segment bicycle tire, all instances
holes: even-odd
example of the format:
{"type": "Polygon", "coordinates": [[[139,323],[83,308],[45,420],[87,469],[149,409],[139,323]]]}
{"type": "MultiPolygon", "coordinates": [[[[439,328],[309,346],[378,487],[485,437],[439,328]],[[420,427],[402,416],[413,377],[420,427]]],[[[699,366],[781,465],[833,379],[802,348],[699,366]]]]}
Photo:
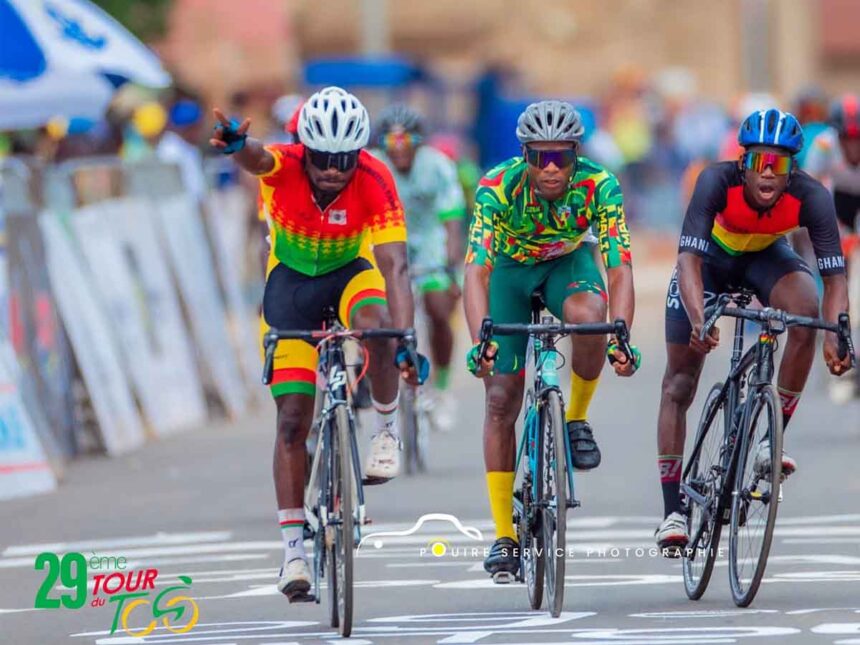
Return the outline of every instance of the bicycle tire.
{"type": "MultiPolygon", "coordinates": [[[[540,609],[543,603],[545,575],[545,551],[539,511],[533,507],[533,500],[542,500],[542,470],[543,456],[541,448],[542,439],[539,433],[538,446],[534,447],[537,468],[522,478],[520,492],[523,510],[517,522],[518,541],[520,549],[520,558],[521,574],[526,585],[530,606],[534,610],[540,609]]],[[[525,453],[523,460],[526,465],[530,456],[525,453]]]]}
{"type": "Polygon", "coordinates": [[[552,617],[557,618],[563,609],[566,562],[567,465],[565,435],[566,429],[561,401],[558,392],[552,390],[547,393],[542,412],[541,431],[544,435],[543,446],[544,457],[542,474],[545,478],[544,499],[547,503],[542,509],[543,544],[545,551],[545,573],[548,608],[552,617]]]}
{"type": "Polygon", "coordinates": [[[702,525],[707,519],[697,505],[688,500],[687,525],[688,536],[692,539],[702,530],[704,544],[685,547],[682,565],[686,595],[692,600],[699,600],[707,588],[712,574],[721,536],[723,507],[722,497],[723,479],[721,450],[723,446],[726,428],[725,399],[720,397],[723,383],[716,383],[707,395],[697,430],[695,446],[699,447],[691,457],[691,463],[684,483],[706,496],[710,501],[712,512],[706,526],[702,525]]]}
{"type": "Polygon", "coordinates": [[[415,449],[416,468],[419,473],[423,473],[427,472],[429,459],[429,449],[431,428],[433,423],[433,419],[429,411],[424,404],[416,403],[416,438],[415,449]]]}
{"type": "Polygon", "coordinates": [[[400,400],[401,432],[403,447],[404,471],[406,475],[413,475],[418,468],[417,454],[418,446],[418,423],[415,390],[410,386],[401,387],[400,400]]]}
{"type": "Polygon", "coordinates": [[[738,607],[746,607],[751,603],[757,593],[766,567],[778,510],[778,496],[781,483],[783,432],[782,413],[776,388],[770,383],[756,388],[755,399],[747,404],[752,406],[746,418],[741,436],[742,443],[736,471],[733,491],[729,546],[729,575],[733,600],[738,607]],[[758,440],[753,436],[762,412],[767,412],[766,436],[770,439],[770,471],[761,472],[756,466],[753,453],[758,447],[758,440]],[[759,527],[761,531],[761,543],[749,549],[743,548],[741,541],[743,535],[759,527]],[[756,557],[748,583],[742,579],[746,569],[740,567],[742,561],[756,557]],[[764,510],[761,520],[752,520],[754,514],[751,510],[760,507],[764,510]],[[764,491],[757,489],[761,483],[767,487],[764,491]],[[747,470],[752,459],[752,468],[747,470]]]}
{"type": "Polygon", "coordinates": [[[355,536],[354,531],[353,498],[354,475],[352,458],[349,416],[345,405],[338,405],[335,410],[333,421],[333,450],[335,457],[336,470],[332,478],[335,488],[335,494],[332,499],[335,507],[333,516],[336,520],[332,548],[334,555],[330,572],[334,579],[335,605],[339,620],[337,625],[331,625],[337,627],[340,635],[345,638],[351,634],[353,610],[353,563],[355,536]]]}

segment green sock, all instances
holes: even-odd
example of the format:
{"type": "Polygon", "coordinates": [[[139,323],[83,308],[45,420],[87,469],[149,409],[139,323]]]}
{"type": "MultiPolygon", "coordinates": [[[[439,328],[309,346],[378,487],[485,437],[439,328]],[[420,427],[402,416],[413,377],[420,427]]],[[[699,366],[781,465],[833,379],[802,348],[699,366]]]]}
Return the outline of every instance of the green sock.
{"type": "Polygon", "coordinates": [[[450,376],[450,366],[438,366],[435,370],[435,386],[438,391],[444,391],[448,389],[450,376]]]}

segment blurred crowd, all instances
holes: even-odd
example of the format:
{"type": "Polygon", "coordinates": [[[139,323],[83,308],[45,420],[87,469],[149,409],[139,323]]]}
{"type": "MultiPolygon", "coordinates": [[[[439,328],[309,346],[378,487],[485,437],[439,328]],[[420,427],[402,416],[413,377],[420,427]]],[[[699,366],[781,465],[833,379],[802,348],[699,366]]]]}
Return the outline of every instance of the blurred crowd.
{"type": "MultiPolygon", "coordinates": [[[[620,176],[629,218],[636,226],[676,231],[698,173],[708,162],[739,157],[735,134],[741,118],[755,109],[776,106],[794,113],[804,126],[807,149],[816,135],[826,128],[829,98],[820,88],[808,87],[786,102],[765,93],[750,93],[722,102],[702,98],[691,75],[684,69],[668,69],[650,76],[633,67],[616,71],[602,96],[573,101],[581,113],[586,127],[582,143],[584,153],[620,176]]],[[[206,143],[213,121],[209,105],[195,92],[173,88],[166,96],[156,96],[133,87],[120,92],[102,121],[57,118],[38,130],[0,133],[0,159],[5,155],[32,155],[45,162],[60,162],[81,156],[116,155],[130,162],[153,158],[179,163],[189,192],[202,194],[204,178],[200,168],[204,157],[217,154],[206,143]]],[[[237,91],[230,97],[224,111],[230,117],[256,116],[251,133],[269,142],[290,142],[303,96],[289,93],[274,100],[237,91]]],[[[442,124],[428,142],[456,161],[467,197],[471,197],[483,170],[475,160],[484,158],[485,165],[502,159],[486,159],[473,139],[461,133],[478,131],[480,124],[474,123],[470,129],[447,127],[441,115],[428,115],[431,123],[442,124]]],[[[493,136],[514,136],[513,131],[493,136]]]]}

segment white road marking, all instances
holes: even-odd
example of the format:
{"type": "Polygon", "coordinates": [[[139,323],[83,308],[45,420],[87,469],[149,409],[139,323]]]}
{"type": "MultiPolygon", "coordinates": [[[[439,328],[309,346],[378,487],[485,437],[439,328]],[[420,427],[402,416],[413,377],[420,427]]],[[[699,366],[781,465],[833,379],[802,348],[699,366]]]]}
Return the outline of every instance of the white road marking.
{"type": "MultiPolygon", "coordinates": [[[[631,574],[629,575],[565,575],[565,587],[627,586],[666,584],[681,584],[683,580],[681,575],[645,574],[639,575],[631,574]]],[[[514,584],[508,585],[495,584],[490,577],[440,583],[433,586],[438,589],[488,589],[493,588],[512,589],[522,592],[522,586],[514,584]]]]}
{"type": "Polygon", "coordinates": [[[164,533],[160,532],[150,536],[134,536],[118,538],[87,540],[83,541],[34,544],[7,547],[0,555],[7,557],[29,555],[34,556],[46,551],[58,553],[77,552],[84,552],[87,557],[91,555],[90,551],[95,549],[95,556],[123,556],[126,552],[114,552],[128,547],[213,542],[222,542],[230,539],[232,533],[228,531],[217,531],[215,532],[180,533],[164,533]]]}

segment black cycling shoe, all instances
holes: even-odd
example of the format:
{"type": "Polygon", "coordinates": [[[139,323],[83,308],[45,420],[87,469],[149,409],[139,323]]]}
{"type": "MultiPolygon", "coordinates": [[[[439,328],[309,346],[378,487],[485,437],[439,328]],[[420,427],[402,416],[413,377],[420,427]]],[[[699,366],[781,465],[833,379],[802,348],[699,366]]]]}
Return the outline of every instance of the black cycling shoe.
{"type": "Polygon", "coordinates": [[[567,426],[571,447],[573,467],[580,470],[588,470],[596,468],[601,463],[601,454],[599,449],[593,436],[593,432],[589,424],[585,421],[568,421],[567,426]]]}
{"type": "Polygon", "coordinates": [[[493,576],[494,580],[509,582],[517,574],[520,564],[519,544],[514,540],[508,537],[504,537],[496,540],[490,550],[489,554],[484,561],[484,569],[493,576]]]}

